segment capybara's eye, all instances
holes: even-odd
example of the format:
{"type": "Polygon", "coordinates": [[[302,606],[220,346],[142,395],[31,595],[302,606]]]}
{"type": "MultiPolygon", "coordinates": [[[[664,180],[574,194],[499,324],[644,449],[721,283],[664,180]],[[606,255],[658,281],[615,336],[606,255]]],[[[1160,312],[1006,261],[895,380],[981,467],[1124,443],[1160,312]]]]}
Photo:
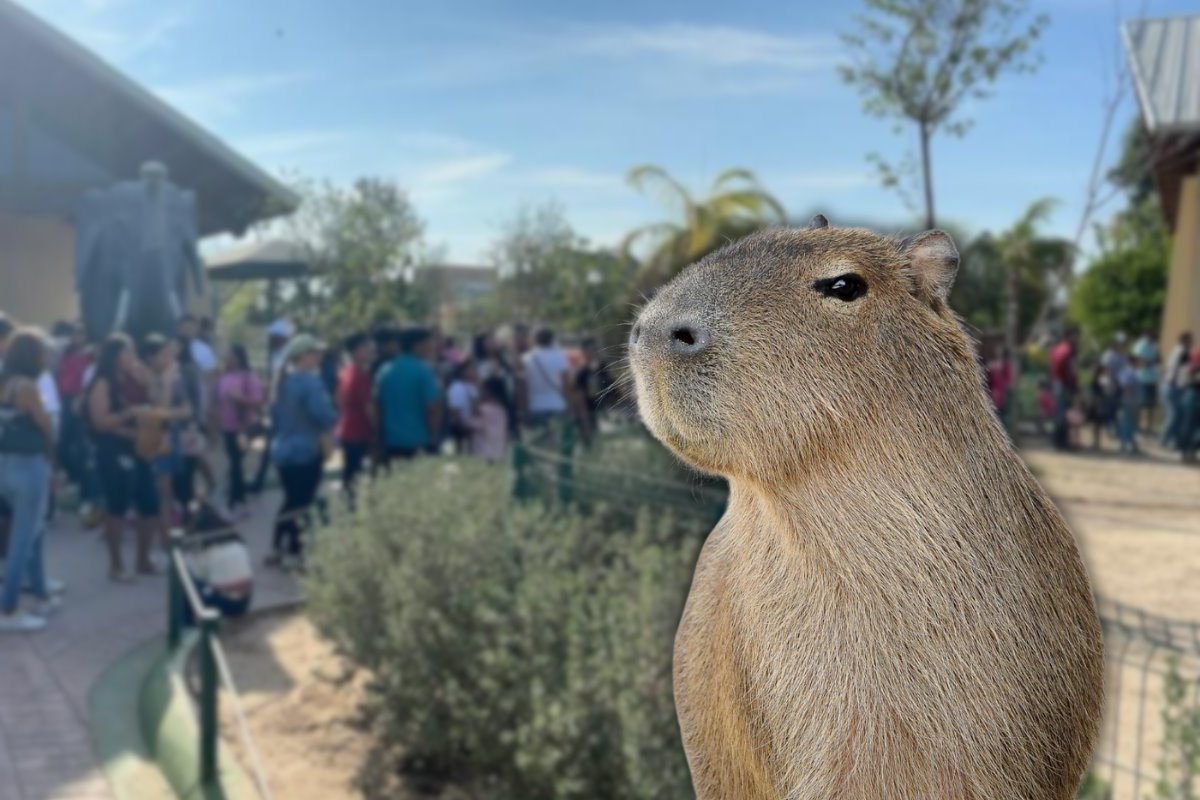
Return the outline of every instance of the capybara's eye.
{"type": "Polygon", "coordinates": [[[868,287],[866,282],[860,275],[849,273],[840,276],[819,280],[814,283],[814,289],[826,296],[835,298],[845,302],[850,302],[858,299],[866,295],[868,287]]]}

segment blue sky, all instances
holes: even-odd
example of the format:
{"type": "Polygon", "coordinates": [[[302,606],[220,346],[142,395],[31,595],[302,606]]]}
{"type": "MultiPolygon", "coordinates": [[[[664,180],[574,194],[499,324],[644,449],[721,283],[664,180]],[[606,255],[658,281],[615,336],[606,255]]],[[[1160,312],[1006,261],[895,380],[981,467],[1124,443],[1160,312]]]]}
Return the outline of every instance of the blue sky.
{"type": "MultiPolygon", "coordinates": [[[[443,245],[452,260],[478,261],[520,205],[559,201],[578,232],[603,245],[616,243],[627,230],[670,213],[625,185],[624,174],[635,163],[658,162],[699,192],[727,166],[749,167],[794,215],[819,208],[836,224],[840,216],[905,226],[912,217],[896,195],[879,187],[864,156],[871,151],[898,158],[914,141],[862,113],[858,96],[838,80],[835,69],[845,56],[837,34],[850,26],[857,2],[674,1],[581,3],[546,0],[453,2],[284,0],[164,2],[160,0],[23,0],[27,5],[269,170],[345,182],[364,174],[393,177],[409,190],[433,245],[443,245]]],[[[1042,44],[1046,61],[1038,75],[1007,77],[968,111],[977,123],[965,139],[937,139],[933,159],[940,217],[974,230],[1003,228],[1040,196],[1061,199],[1050,227],[1066,235],[1074,230],[1096,147],[1105,93],[1118,53],[1117,19],[1143,9],[1150,17],[1200,12],[1198,0],[1153,0],[1115,5],[1107,0],[1043,0],[1035,5],[1053,18],[1042,44]]],[[[1131,96],[1120,112],[1121,128],[1137,111],[1131,96]]]]}

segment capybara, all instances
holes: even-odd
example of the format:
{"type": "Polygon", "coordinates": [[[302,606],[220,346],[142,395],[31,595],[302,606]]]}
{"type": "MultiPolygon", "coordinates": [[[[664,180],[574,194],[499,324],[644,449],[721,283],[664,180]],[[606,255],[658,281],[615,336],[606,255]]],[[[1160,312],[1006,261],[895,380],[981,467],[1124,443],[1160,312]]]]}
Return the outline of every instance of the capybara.
{"type": "Polygon", "coordinates": [[[983,389],[972,342],[946,303],[959,260],[952,238],[936,229],[901,241],[858,229],[831,228],[819,215],[808,228],[754,233],[687,268],[647,303],[631,332],[630,355],[641,413],[654,435],[694,467],[729,479],[729,507],[703,547],[675,643],[674,684],[683,739],[698,800],[1067,800],[1074,797],[1097,736],[1103,694],[1101,630],[1084,566],[1066,523],[1014,450],[983,389]]]}

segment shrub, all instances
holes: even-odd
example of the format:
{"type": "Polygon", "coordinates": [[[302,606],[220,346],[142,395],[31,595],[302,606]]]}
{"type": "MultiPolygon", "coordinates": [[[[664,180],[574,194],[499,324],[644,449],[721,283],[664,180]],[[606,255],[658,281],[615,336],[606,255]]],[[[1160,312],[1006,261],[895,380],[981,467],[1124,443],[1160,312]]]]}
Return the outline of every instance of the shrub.
{"type": "Polygon", "coordinates": [[[705,535],[722,515],[727,497],[727,487],[723,480],[703,475],[682,463],[641,428],[637,427],[599,437],[586,449],[579,448],[570,460],[571,469],[564,475],[561,469],[564,459],[557,439],[548,444],[536,442],[529,446],[529,470],[538,496],[549,504],[557,500],[563,480],[568,483],[572,500],[586,513],[602,513],[614,516],[612,524],[631,521],[639,508],[648,507],[672,511],[678,521],[680,533],[705,535]]]}
{"type": "Polygon", "coordinates": [[[640,513],[634,524],[617,531],[603,525],[604,518],[511,502],[509,471],[473,462],[422,461],[366,489],[357,514],[343,519],[317,543],[308,589],[313,620],[351,659],[372,672],[369,712],[380,742],[401,766],[458,780],[495,798],[669,798],[690,796],[690,783],[678,736],[671,691],[671,645],[699,542],[674,544],[672,519],[640,513]]]}

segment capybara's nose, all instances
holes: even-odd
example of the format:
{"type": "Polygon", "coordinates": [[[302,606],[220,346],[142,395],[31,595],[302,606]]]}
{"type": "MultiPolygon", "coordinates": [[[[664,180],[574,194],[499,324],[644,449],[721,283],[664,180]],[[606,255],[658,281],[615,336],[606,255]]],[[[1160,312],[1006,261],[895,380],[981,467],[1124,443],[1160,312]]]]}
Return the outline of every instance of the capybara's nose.
{"type": "Polygon", "coordinates": [[[691,320],[676,320],[666,326],[671,350],[676,353],[689,356],[699,354],[707,348],[712,340],[707,328],[691,320]]]}

